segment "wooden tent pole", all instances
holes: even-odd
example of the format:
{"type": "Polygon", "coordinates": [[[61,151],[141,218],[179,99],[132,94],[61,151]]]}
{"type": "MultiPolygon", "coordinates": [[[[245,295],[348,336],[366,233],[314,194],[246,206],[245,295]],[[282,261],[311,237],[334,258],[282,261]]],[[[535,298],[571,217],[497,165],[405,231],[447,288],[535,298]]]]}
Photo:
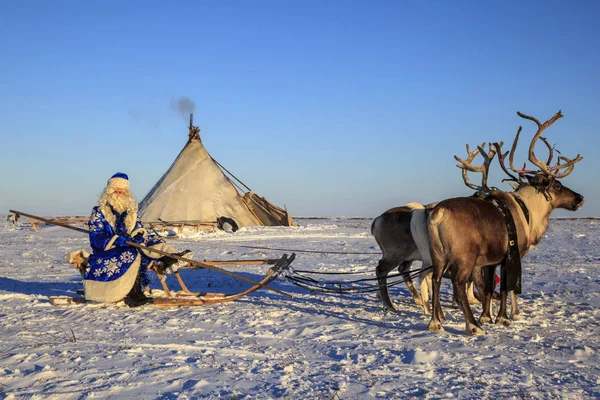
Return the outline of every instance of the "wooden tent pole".
{"type": "MultiPolygon", "coordinates": [[[[249,191],[252,191],[248,186],[244,184],[241,180],[234,175],[223,166],[211,156],[211,158],[218,166],[224,170],[229,174],[241,184],[249,191]]],[[[210,154],[209,155],[210,157],[210,154]]]]}

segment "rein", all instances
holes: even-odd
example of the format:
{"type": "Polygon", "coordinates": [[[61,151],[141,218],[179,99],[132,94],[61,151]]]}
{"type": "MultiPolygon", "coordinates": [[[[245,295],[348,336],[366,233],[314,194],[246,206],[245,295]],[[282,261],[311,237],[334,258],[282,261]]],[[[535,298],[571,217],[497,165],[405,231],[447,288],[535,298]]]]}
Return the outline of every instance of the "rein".
{"type": "MultiPolygon", "coordinates": [[[[322,274],[317,272],[303,271],[305,274],[301,274],[299,270],[293,270],[286,277],[294,284],[302,288],[310,291],[314,293],[335,293],[339,294],[352,293],[365,293],[379,291],[379,285],[364,285],[356,287],[349,287],[347,286],[357,283],[369,281],[375,281],[380,278],[367,278],[350,281],[328,281],[318,280],[306,275],[308,273],[313,275],[322,274]]],[[[433,268],[433,266],[429,266],[421,269],[407,271],[410,279],[415,278],[423,271],[433,268]]],[[[388,288],[406,282],[406,279],[402,279],[386,284],[388,288]]],[[[390,274],[386,278],[396,277],[404,274],[390,274]]]]}

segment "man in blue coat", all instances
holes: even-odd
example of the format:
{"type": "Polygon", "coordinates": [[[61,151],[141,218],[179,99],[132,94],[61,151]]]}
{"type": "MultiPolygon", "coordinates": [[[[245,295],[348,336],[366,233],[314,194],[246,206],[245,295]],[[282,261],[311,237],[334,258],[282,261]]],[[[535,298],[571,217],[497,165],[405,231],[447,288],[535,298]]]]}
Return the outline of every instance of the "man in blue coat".
{"type": "MultiPolygon", "coordinates": [[[[90,243],[93,253],[89,259],[84,278],[85,300],[108,303],[123,300],[130,306],[139,306],[150,301],[143,293],[142,285],[148,285],[147,268],[152,260],[162,259],[168,264],[172,264],[175,260],[147,250],[141,250],[126,243],[128,241],[192,259],[193,255],[189,250],[176,254],[176,249],[157,236],[148,234],[138,216],[138,205],[131,193],[129,180],[126,174],[118,172],[109,179],[107,185],[100,198],[99,205],[94,207],[88,224],[90,243]]],[[[177,268],[186,264],[182,261],[178,261],[177,268]]]]}

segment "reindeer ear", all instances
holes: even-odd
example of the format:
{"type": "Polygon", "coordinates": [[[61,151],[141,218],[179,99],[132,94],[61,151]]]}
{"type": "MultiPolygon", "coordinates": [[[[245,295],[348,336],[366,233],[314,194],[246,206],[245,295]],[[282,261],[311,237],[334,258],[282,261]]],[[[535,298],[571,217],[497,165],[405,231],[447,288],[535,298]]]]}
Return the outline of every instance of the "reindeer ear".
{"type": "Polygon", "coordinates": [[[509,185],[514,189],[512,190],[517,190],[519,187],[520,186],[516,183],[510,183],[509,185]]]}

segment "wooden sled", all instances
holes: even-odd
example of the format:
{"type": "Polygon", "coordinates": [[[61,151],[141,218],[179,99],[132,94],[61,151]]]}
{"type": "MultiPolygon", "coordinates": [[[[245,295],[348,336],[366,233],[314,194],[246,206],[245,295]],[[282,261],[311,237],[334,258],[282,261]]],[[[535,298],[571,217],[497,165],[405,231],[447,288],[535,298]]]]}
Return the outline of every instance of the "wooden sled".
{"type": "MultiPolygon", "coordinates": [[[[279,273],[288,268],[295,259],[295,252],[289,258],[286,253],[280,259],[254,260],[208,261],[203,261],[202,264],[225,265],[255,265],[274,264],[267,272],[261,281],[249,288],[238,293],[229,294],[211,293],[196,293],[189,291],[183,280],[177,271],[173,272],[177,279],[183,291],[182,293],[175,293],[170,290],[166,284],[166,274],[162,273],[161,269],[156,266],[150,269],[156,273],[163,287],[166,296],[151,296],[151,303],[158,307],[173,307],[196,306],[206,305],[233,301],[249,294],[267,285],[275,279],[279,273]]],[[[68,306],[86,303],[85,298],[81,297],[59,296],[52,296],[48,298],[52,305],[59,306],[68,306]]],[[[198,269],[203,267],[191,265],[183,269],[198,269]]]]}
{"type": "MultiPolygon", "coordinates": [[[[232,294],[195,294],[188,291],[181,277],[177,274],[178,280],[183,289],[184,293],[179,295],[164,297],[153,297],[153,304],[158,307],[174,307],[203,305],[221,303],[235,300],[247,295],[257,290],[273,281],[277,276],[279,272],[285,270],[293,261],[295,257],[294,253],[288,258],[286,253],[280,259],[272,260],[259,260],[239,262],[239,263],[252,264],[259,264],[274,263],[273,267],[271,267],[261,281],[257,284],[241,292],[232,294]]],[[[227,264],[237,264],[238,262],[231,261],[227,264]]],[[[161,279],[164,286],[166,286],[161,279]]]]}
{"type": "MultiPolygon", "coordinates": [[[[196,297],[204,295],[200,293],[190,291],[185,284],[178,270],[171,271],[176,278],[183,292],[172,293],[166,283],[166,276],[167,274],[160,262],[153,262],[149,265],[148,270],[155,272],[167,297],[195,296],[196,297]]],[[[288,266],[295,257],[295,253],[288,259],[286,253],[284,256],[280,259],[239,260],[217,261],[202,261],[203,265],[219,266],[224,265],[259,265],[272,264],[277,265],[277,263],[283,260],[290,260],[288,266]]],[[[202,269],[205,267],[189,264],[189,265],[179,269],[202,269]]],[[[146,289],[151,293],[151,290],[147,287],[146,289]]]]}

